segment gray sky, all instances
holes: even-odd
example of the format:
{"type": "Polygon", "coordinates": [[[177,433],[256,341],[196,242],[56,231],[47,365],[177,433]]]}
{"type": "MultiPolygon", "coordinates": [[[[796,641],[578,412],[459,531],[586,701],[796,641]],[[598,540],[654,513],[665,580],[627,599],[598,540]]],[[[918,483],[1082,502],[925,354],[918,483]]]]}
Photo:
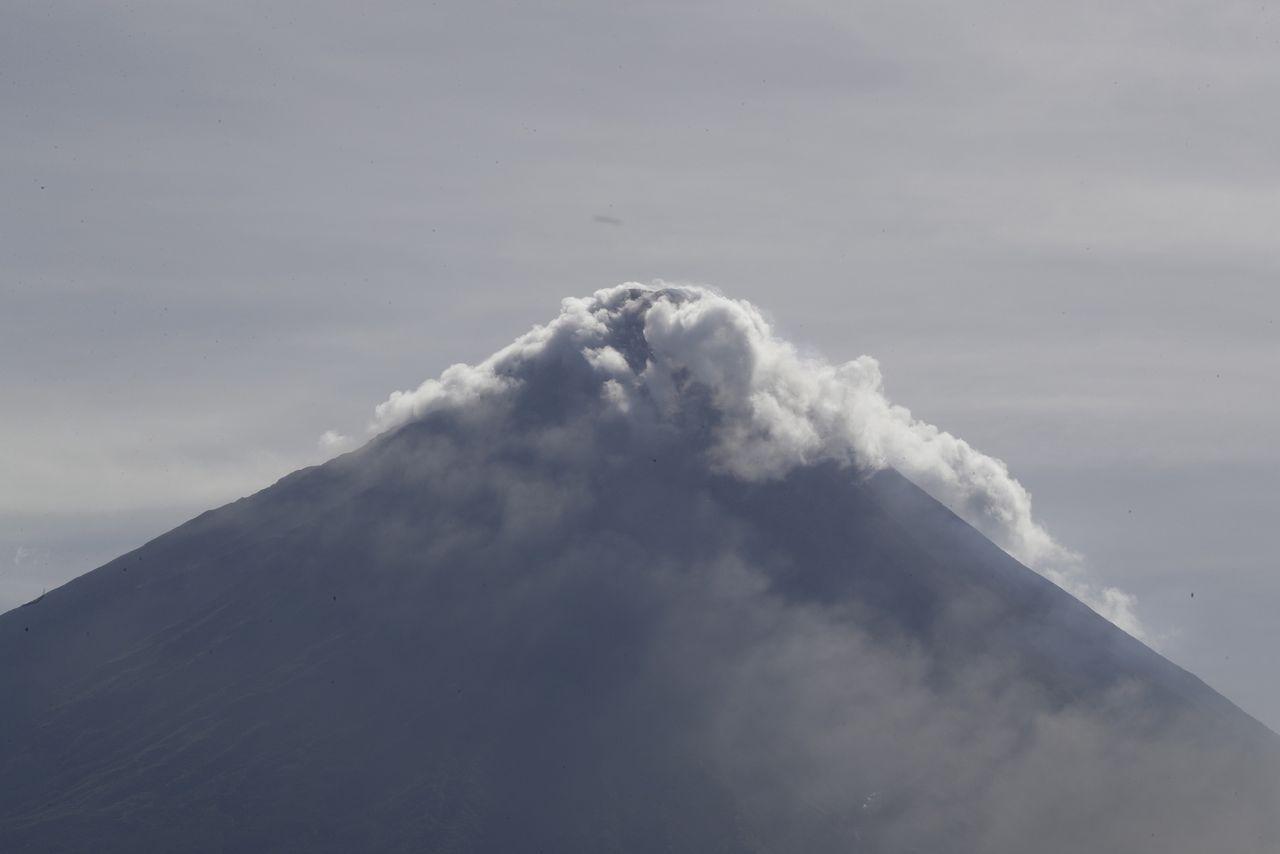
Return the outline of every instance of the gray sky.
{"type": "Polygon", "coordinates": [[[1006,462],[1035,497],[1038,518],[1066,545],[1085,554],[1096,578],[1131,590],[1159,648],[1270,724],[1280,728],[1280,680],[1274,679],[1280,580],[1273,520],[1280,465],[1280,345],[1275,224],[1280,221],[1279,10],[1254,3],[609,3],[275,4],[55,3],[5,3],[0,36],[0,608],[15,605],[191,517],[325,456],[316,441],[327,428],[362,437],[375,404],[458,361],[477,361],[557,310],[559,299],[631,279],[705,282],[762,305],[786,337],[840,361],[867,352],[881,360],[891,398],[1006,462]]]}

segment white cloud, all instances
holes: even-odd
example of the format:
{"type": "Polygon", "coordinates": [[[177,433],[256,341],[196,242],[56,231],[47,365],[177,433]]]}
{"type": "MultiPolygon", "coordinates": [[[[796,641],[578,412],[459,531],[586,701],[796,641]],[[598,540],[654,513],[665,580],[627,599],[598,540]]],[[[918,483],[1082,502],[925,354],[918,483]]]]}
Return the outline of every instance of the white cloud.
{"type": "Polygon", "coordinates": [[[26,568],[37,568],[47,563],[50,557],[48,549],[18,545],[15,549],[12,562],[15,567],[26,568]]]}
{"type": "Polygon", "coordinates": [[[335,453],[349,449],[352,445],[352,438],[335,430],[330,429],[325,431],[320,436],[317,443],[319,448],[326,453],[335,453]]]}
{"type": "Polygon", "coordinates": [[[576,360],[606,405],[634,422],[687,430],[693,424],[710,436],[705,459],[711,469],[749,481],[776,479],[799,466],[830,461],[867,470],[893,467],[937,498],[1015,557],[1076,596],[1126,631],[1143,637],[1131,594],[1089,581],[1080,557],[1062,546],[1033,518],[1030,495],[1000,460],[977,451],[962,439],[919,419],[885,396],[879,362],[867,355],[839,365],[803,353],[776,335],[757,307],[702,287],[628,284],[598,291],[589,298],[563,300],[560,317],[527,333],[477,366],[455,365],[412,391],[396,392],[376,409],[372,430],[384,430],[439,410],[475,415],[516,393],[544,363],[576,360]]]}

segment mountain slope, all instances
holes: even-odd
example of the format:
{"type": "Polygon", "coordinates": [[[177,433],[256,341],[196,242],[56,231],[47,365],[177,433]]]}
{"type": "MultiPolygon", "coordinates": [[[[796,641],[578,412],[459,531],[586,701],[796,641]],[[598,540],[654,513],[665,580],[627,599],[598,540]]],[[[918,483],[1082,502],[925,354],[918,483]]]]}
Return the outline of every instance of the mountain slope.
{"type": "MultiPolygon", "coordinates": [[[[763,473],[727,464],[722,449],[731,418],[715,387],[688,379],[659,416],[619,407],[591,359],[579,347],[526,349],[508,380],[436,401],[361,449],[198,518],[0,619],[0,850],[9,851],[938,851],[1273,851],[1280,847],[1280,764],[1275,737],[1215,693],[1013,558],[894,469],[819,457],[763,473]]],[[[650,326],[610,332],[616,353],[637,367],[658,363],[650,326]]]]}

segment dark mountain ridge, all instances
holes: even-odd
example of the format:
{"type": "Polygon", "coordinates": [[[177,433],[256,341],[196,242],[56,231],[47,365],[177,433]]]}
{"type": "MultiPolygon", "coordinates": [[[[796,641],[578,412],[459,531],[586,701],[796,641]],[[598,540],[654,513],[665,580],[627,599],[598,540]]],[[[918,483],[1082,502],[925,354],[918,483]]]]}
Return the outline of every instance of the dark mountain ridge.
{"type": "MultiPolygon", "coordinates": [[[[267,850],[521,850],[534,839],[550,850],[772,850],[769,835],[739,822],[733,786],[705,768],[708,709],[717,700],[699,688],[761,638],[730,619],[729,637],[682,641],[685,659],[704,659],[694,676],[673,670],[665,648],[673,613],[710,596],[699,577],[728,555],[749,555],[761,587],[749,594],[782,609],[831,608],[879,644],[927,658],[925,678],[943,701],[970,674],[964,663],[989,656],[1000,662],[999,684],[1034,692],[1039,710],[1102,709],[1108,726],[1135,733],[1193,728],[1220,750],[1275,750],[1269,733],[1215,693],[1017,563],[899,475],[816,466],[764,485],[703,476],[695,462],[649,448],[592,472],[589,496],[572,523],[505,534],[502,496],[484,489],[433,514],[441,485],[410,465],[442,442],[439,425],[414,424],[358,453],[291,475],[265,491],[204,515],[0,619],[0,672],[3,682],[0,837],[6,851],[267,850]],[[1107,708],[1109,692],[1135,687],[1138,700],[1107,708]]],[[[841,840],[828,816],[794,832],[817,850],[841,840]]]]}

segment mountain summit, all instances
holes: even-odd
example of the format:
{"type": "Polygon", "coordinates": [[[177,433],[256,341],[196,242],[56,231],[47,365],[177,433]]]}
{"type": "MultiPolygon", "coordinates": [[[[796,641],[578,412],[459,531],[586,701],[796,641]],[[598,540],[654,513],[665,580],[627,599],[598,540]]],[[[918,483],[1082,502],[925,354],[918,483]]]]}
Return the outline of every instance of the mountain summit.
{"type": "Polygon", "coordinates": [[[998,462],[886,401],[873,359],[832,366],[779,340],[755,308],[699,288],[627,285],[563,303],[561,314],[476,367],[460,365],[377,408],[378,436],[359,450],[289,476],[259,493],[210,512],[0,618],[0,844],[3,852],[272,851],[641,852],[1273,852],[1280,849],[1280,754],[1275,736],[1195,678],[1142,645],[1127,595],[1087,583],[1077,561],[1032,520],[1028,495],[998,462]]]}

